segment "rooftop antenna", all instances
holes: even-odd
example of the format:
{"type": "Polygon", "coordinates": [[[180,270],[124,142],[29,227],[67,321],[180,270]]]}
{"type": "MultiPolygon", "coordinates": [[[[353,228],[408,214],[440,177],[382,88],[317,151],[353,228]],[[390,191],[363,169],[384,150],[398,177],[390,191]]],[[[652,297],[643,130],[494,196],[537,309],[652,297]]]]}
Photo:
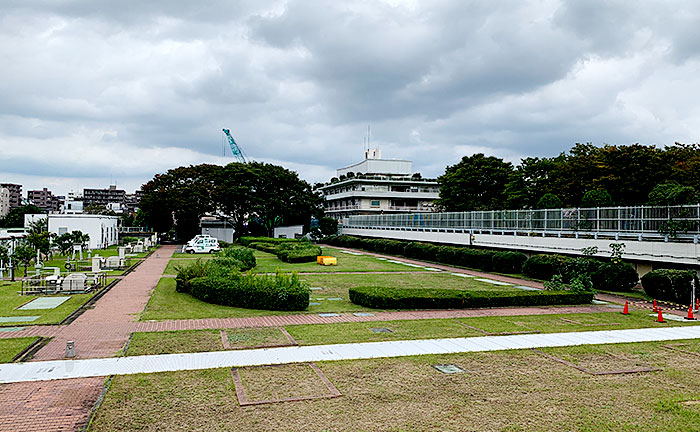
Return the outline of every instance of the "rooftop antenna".
{"type": "Polygon", "coordinates": [[[369,123],[368,125],[367,143],[367,148],[369,151],[370,146],[371,132],[369,123]]]}

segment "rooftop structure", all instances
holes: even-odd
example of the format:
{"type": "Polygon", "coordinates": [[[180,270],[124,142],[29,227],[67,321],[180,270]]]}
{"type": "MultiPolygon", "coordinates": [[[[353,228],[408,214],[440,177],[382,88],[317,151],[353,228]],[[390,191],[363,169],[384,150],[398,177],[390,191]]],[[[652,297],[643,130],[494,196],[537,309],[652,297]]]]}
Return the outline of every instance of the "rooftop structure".
{"type": "Polygon", "coordinates": [[[420,174],[413,173],[412,161],[405,160],[381,159],[381,150],[369,149],[365,151],[365,160],[337,170],[339,180],[335,180],[319,188],[323,193],[326,200],[325,210],[328,215],[338,219],[352,215],[418,212],[430,212],[434,201],[439,198],[439,187],[436,180],[421,178],[420,174]]]}
{"type": "Polygon", "coordinates": [[[124,204],[126,199],[126,191],[117,188],[116,185],[110,185],[108,189],[84,189],[82,201],[83,201],[85,206],[94,205],[98,205],[107,206],[108,203],[117,203],[124,204]]]}

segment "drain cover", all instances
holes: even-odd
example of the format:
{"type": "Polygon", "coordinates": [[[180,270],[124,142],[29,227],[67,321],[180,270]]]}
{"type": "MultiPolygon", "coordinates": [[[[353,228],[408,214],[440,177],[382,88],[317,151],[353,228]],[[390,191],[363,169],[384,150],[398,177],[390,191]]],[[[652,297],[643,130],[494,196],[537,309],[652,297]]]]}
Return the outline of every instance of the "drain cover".
{"type": "Polygon", "coordinates": [[[445,374],[455,374],[467,372],[465,370],[458,366],[454,364],[440,364],[438,365],[432,365],[434,368],[441,372],[445,374]]]}
{"type": "Polygon", "coordinates": [[[375,333],[391,333],[393,332],[391,329],[383,327],[379,328],[370,328],[371,331],[375,333]]]}
{"type": "Polygon", "coordinates": [[[355,316],[360,317],[365,317],[376,316],[372,313],[366,312],[357,312],[352,314],[355,316]]]}

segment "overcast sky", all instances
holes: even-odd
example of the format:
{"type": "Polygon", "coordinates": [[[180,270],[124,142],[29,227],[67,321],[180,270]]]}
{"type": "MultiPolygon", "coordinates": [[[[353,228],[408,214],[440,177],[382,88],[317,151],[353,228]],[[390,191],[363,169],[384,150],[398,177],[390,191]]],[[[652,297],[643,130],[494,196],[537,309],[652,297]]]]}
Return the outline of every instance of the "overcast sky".
{"type": "Polygon", "coordinates": [[[309,182],[327,181],[338,168],[360,160],[368,123],[372,128],[371,147],[380,146],[385,158],[410,159],[424,176],[437,176],[463,156],[481,152],[517,162],[524,156],[554,156],[578,142],[662,145],[700,141],[700,2],[696,1],[411,1],[392,0],[342,1],[42,0],[1,0],[0,5],[0,182],[21,182],[26,190],[45,186],[57,193],[115,183],[131,192],[157,173],[179,166],[206,162],[224,164],[234,159],[223,145],[222,128],[229,128],[249,159],[277,163],[296,171],[309,182]]]}

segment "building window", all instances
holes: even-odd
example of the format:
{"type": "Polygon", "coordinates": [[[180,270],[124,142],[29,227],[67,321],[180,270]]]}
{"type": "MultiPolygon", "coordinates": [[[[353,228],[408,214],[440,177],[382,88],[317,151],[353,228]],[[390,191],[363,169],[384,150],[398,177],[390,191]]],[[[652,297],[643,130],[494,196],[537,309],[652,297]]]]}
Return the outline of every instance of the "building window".
{"type": "Polygon", "coordinates": [[[62,235],[67,233],[67,227],[59,227],[58,230],[58,235],[62,235]]]}
{"type": "Polygon", "coordinates": [[[373,200],[370,202],[370,206],[373,207],[379,207],[380,205],[380,201],[378,200],[373,200]]]}

